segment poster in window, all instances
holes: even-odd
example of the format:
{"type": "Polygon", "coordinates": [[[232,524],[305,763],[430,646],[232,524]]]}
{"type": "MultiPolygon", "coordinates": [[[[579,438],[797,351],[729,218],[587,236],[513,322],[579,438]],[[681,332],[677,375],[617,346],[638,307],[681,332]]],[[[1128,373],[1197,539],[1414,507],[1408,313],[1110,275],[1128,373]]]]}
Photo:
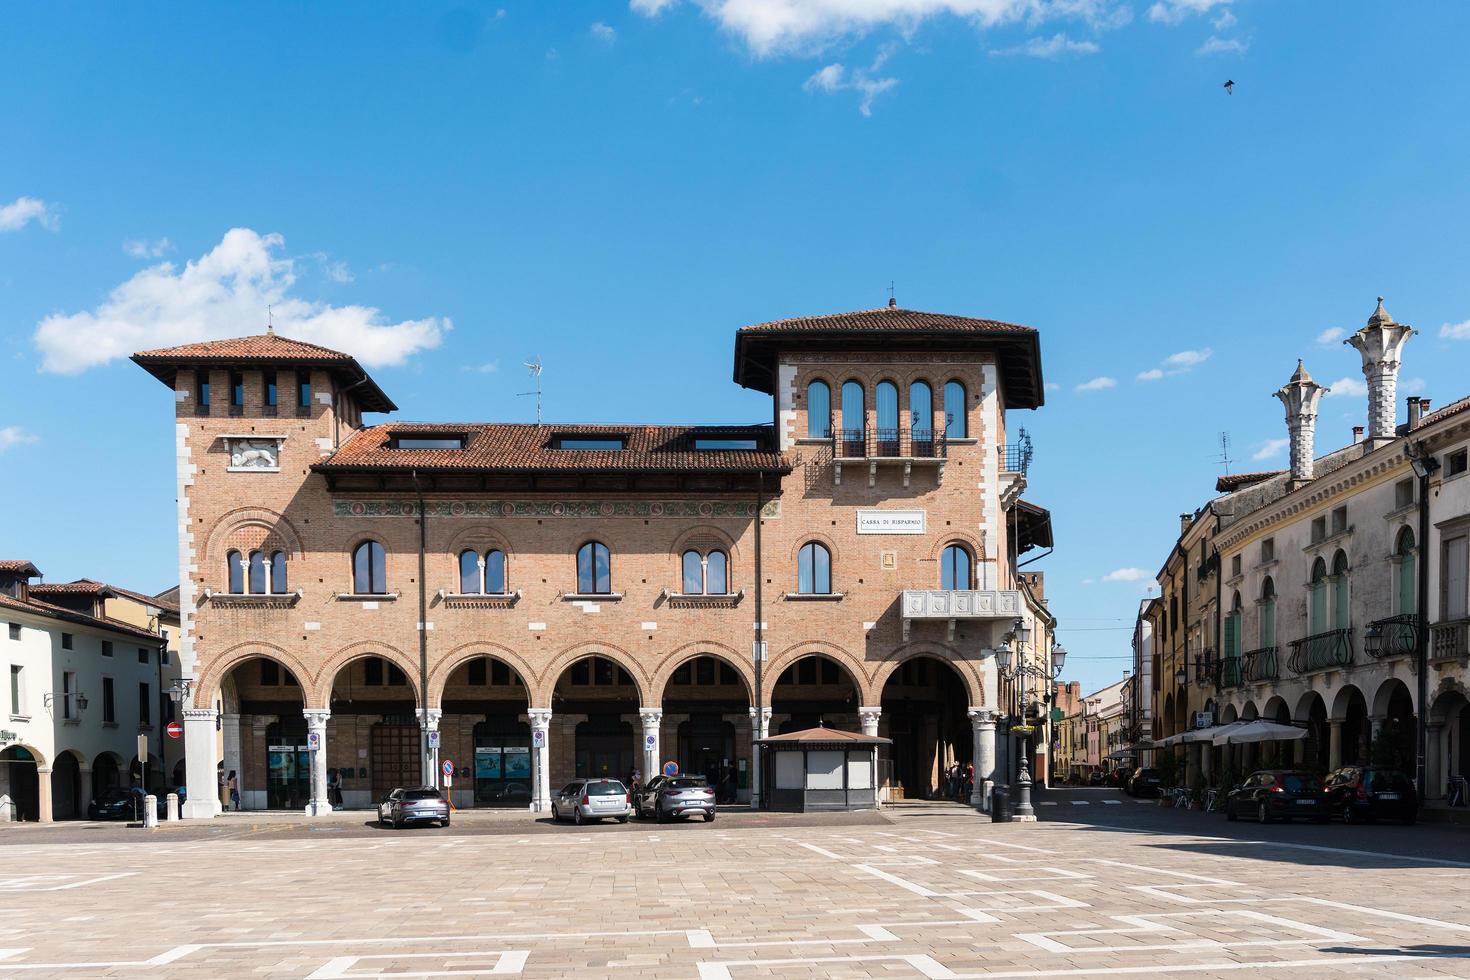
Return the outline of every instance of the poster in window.
{"type": "Polygon", "coordinates": [[[474,751],[475,779],[500,779],[502,772],[502,759],[500,747],[476,747],[474,751]]]}
{"type": "Polygon", "coordinates": [[[507,747],[504,751],[503,761],[504,771],[504,778],[515,780],[530,780],[531,773],[530,750],[525,747],[507,747]]]}

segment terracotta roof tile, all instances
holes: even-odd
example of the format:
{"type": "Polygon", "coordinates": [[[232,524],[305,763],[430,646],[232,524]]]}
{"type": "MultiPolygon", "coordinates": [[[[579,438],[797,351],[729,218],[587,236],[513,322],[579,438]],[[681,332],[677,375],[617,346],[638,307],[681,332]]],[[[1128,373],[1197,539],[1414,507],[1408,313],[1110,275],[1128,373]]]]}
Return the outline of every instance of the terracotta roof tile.
{"type": "Polygon", "coordinates": [[[41,573],[34,564],[26,560],[16,559],[0,559],[0,574],[25,575],[32,577],[39,577],[41,573]]]}
{"type": "Polygon", "coordinates": [[[1216,492],[1228,493],[1271,478],[1285,472],[1281,470],[1222,475],[1216,479],[1216,492]]]}
{"type": "Polygon", "coordinates": [[[779,453],[769,449],[695,449],[695,439],[755,440],[758,446],[768,446],[775,435],[770,426],[541,425],[496,423],[444,424],[391,423],[357,431],[332,455],[312,468],[322,472],[413,469],[435,471],[568,472],[787,472],[790,466],[779,453]],[[444,437],[459,434],[466,436],[465,449],[397,449],[390,444],[395,437],[444,437]],[[617,435],[625,437],[624,450],[554,449],[555,437],[607,437],[617,435]]]}
{"type": "Polygon", "coordinates": [[[114,591],[104,583],[88,579],[80,579],[69,583],[37,583],[30,586],[30,595],[43,598],[49,595],[90,595],[98,597],[109,597],[114,591]]]}
{"type": "Polygon", "coordinates": [[[0,609],[10,609],[22,611],[60,621],[81,625],[147,640],[155,644],[162,641],[162,637],[117,620],[95,617],[38,600],[23,601],[0,593],[0,609]]]}
{"type": "Polygon", "coordinates": [[[739,333],[784,333],[843,331],[955,332],[960,333],[1013,333],[1018,331],[1034,333],[1036,328],[993,320],[919,311],[895,307],[883,307],[843,313],[789,318],[743,327],[739,333]]]}
{"type": "Polygon", "coordinates": [[[1416,429],[1463,412],[1470,408],[1470,397],[1466,397],[1437,410],[1422,418],[1419,425],[1416,429]]]}
{"type": "Polygon", "coordinates": [[[881,736],[870,736],[849,731],[818,726],[813,728],[768,737],[759,741],[763,743],[848,742],[856,744],[871,745],[891,744],[891,740],[881,736]]]}

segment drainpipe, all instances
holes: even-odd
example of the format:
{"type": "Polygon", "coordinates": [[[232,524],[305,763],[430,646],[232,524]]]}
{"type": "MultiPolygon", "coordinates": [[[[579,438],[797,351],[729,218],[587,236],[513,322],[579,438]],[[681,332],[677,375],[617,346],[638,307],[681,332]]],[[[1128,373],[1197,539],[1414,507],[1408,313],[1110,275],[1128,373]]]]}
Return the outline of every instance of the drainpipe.
{"type": "Polygon", "coordinates": [[[427,512],[416,469],[410,471],[418,503],[420,531],[418,553],[418,585],[420,685],[421,714],[420,719],[421,763],[425,785],[438,786],[438,778],[432,767],[432,759],[428,744],[429,703],[428,698],[428,663],[426,588],[425,576],[426,570],[427,512]]]}
{"type": "MultiPolygon", "coordinates": [[[[1427,685],[1429,632],[1428,621],[1428,548],[1430,520],[1429,507],[1429,485],[1431,468],[1424,466],[1418,480],[1419,507],[1418,516],[1417,606],[1418,626],[1416,630],[1417,697],[1416,728],[1416,766],[1415,777],[1421,803],[1426,798],[1430,789],[1426,784],[1428,690],[1427,685]]],[[[1421,443],[1419,449],[1420,456],[1427,463],[1432,461],[1427,448],[1421,443]]]]}
{"type": "Polygon", "coordinates": [[[764,710],[762,685],[764,652],[763,615],[762,517],[764,498],[763,471],[758,471],[755,520],[754,593],[755,618],[754,629],[754,654],[753,658],[755,683],[754,698],[755,716],[752,720],[751,806],[755,809],[762,805],[760,752],[761,746],[754,744],[754,740],[760,733],[764,710]]]}

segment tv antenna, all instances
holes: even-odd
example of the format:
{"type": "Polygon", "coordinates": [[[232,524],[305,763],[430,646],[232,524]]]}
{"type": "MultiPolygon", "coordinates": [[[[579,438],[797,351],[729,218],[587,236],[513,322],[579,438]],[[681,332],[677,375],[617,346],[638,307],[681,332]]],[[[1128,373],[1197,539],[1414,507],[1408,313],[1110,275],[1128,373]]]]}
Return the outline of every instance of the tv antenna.
{"type": "Polygon", "coordinates": [[[1220,457],[1218,461],[1224,466],[1226,475],[1230,475],[1230,468],[1232,461],[1230,457],[1230,435],[1228,431],[1223,431],[1218,434],[1218,439],[1220,447],[1220,457]]]}
{"type": "Polygon", "coordinates": [[[536,422],[539,426],[542,422],[542,392],[541,377],[543,370],[543,365],[538,356],[526,362],[525,366],[534,378],[535,390],[526,392],[518,393],[518,396],[534,396],[536,400],[536,422]]]}

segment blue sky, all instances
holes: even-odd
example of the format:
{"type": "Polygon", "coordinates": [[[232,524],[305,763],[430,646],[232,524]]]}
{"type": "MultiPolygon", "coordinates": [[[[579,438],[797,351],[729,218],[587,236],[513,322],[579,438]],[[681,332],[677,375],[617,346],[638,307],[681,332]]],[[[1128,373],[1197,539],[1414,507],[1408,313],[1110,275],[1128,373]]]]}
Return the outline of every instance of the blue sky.
{"type": "Polygon", "coordinates": [[[881,305],[893,280],[903,306],[1026,322],[1042,330],[1049,404],[1011,420],[1030,429],[1038,449],[1028,497],[1054,510],[1058,550],[1041,564],[1078,680],[1101,687],[1126,667],[1132,614],[1188,511],[1213,490],[1219,431],[1230,431],[1236,471],[1283,466],[1281,406],[1270,396],[1302,356],[1320,382],[1351,379],[1322,404],[1317,447],[1339,446],[1365,414],[1356,355],[1328,332],[1361,326],[1381,293],[1395,316],[1421,329],[1406,349],[1405,386],[1444,403],[1463,394],[1470,343],[1470,78],[1463,56],[1470,6],[1194,0],[659,0],[495,4],[258,4],[230,9],[181,6],[150,18],[119,5],[7,6],[0,13],[0,357],[0,465],[13,501],[0,521],[0,553],[33,559],[56,581],[87,575],[155,591],[176,577],[168,393],[117,354],[198,334],[257,333],[269,301],[281,329],[355,349],[411,419],[530,419],[522,360],[541,356],[549,420],[765,421],[766,401],[729,383],[732,331],[747,322],[881,305]]]}

